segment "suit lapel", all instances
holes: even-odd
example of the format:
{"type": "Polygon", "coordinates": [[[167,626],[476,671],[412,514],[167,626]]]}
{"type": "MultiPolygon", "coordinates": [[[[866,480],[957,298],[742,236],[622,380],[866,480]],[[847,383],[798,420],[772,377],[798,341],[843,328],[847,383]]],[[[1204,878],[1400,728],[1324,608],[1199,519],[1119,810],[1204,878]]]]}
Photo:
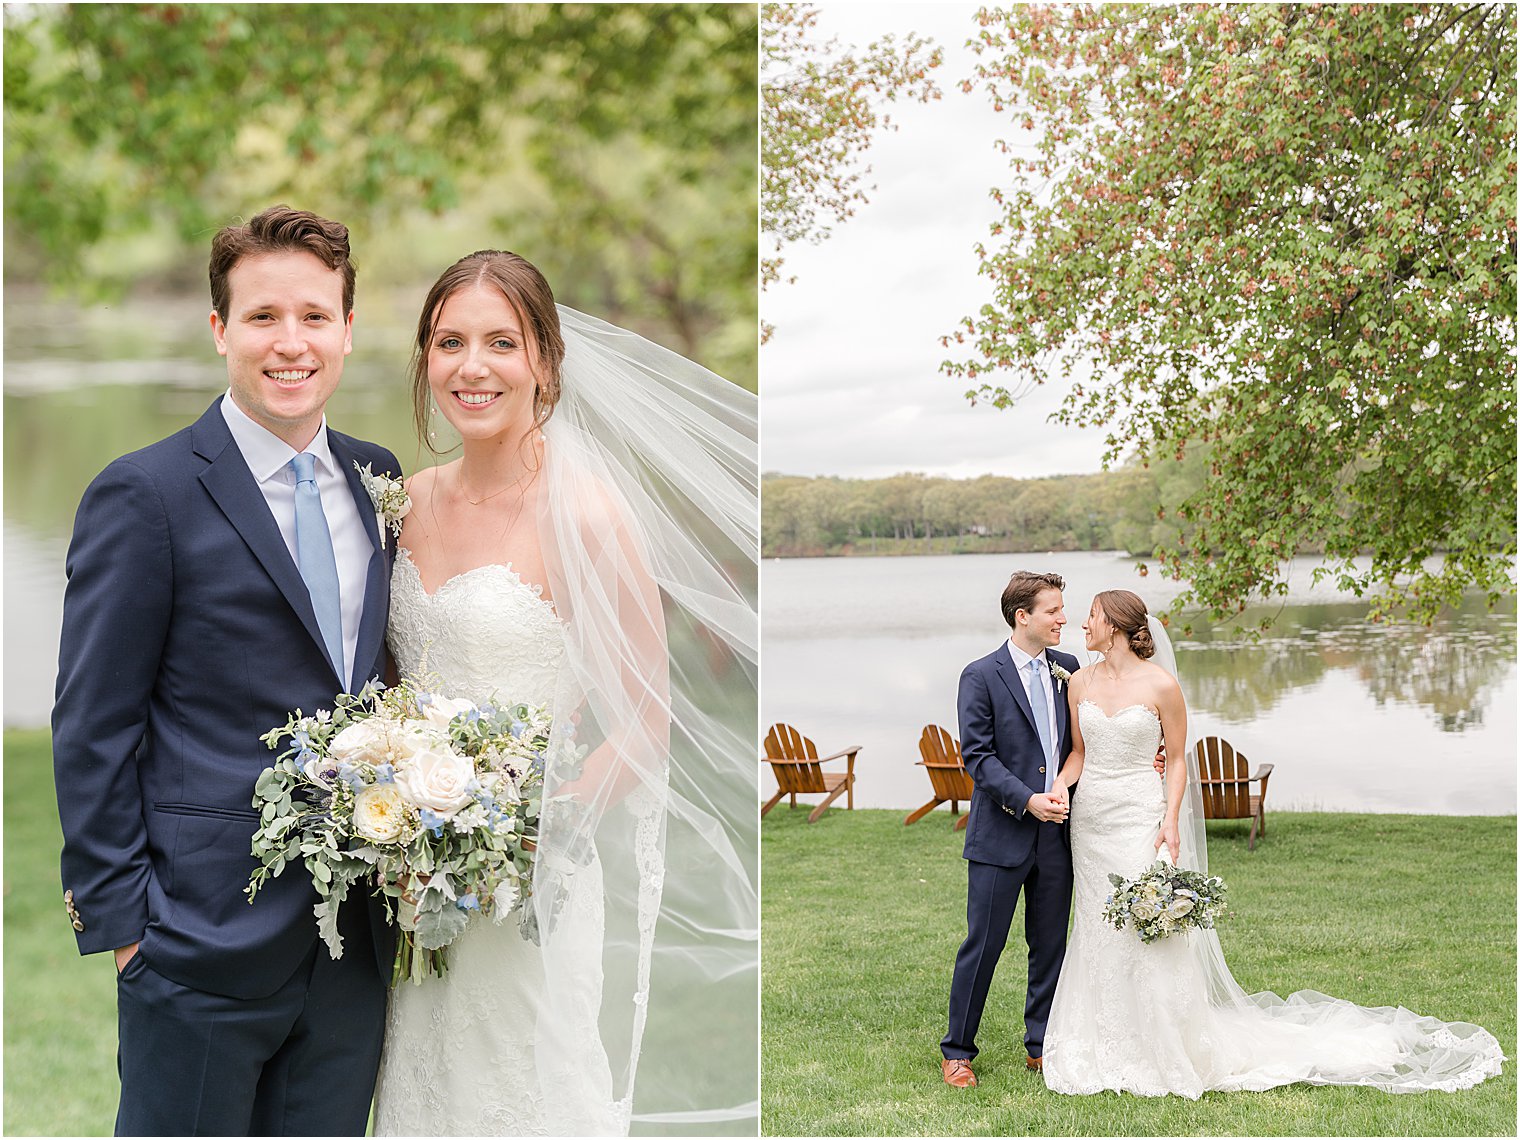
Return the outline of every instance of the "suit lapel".
{"type": "Polygon", "coordinates": [[[389,561],[382,546],[376,509],[360,479],[354,453],[336,433],[328,429],[328,440],[334,459],[344,473],[372,547],[366,574],[363,604],[357,638],[351,689],[361,687],[370,678],[359,675],[377,656],[384,636],[388,614],[388,581],[389,561]]]}
{"type": "Polygon", "coordinates": [[[997,667],[999,675],[1008,689],[1015,702],[1025,717],[1031,730],[1035,732],[1038,739],[1038,731],[1028,696],[1018,670],[1013,661],[1010,650],[1005,642],[998,654],[997,667]]]}
{"type": "Polygon", "coordinates": [[[208,465],[198,478],[286,599],[326,659],[325,644],[307,588],[257,484],[225,424],[218,399],[192,428],[192,448],[208,465]]]}

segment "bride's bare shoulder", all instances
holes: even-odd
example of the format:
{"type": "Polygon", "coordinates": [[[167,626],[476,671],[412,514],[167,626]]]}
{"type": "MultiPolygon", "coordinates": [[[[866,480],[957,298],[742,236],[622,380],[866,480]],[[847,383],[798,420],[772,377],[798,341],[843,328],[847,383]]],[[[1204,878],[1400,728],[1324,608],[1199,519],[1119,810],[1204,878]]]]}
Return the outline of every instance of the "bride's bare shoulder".
{"type": "Polygon", "coordinates": [[[408,496],[426,495],[434,488],[440,471],[457,463],[457,459],[449,464],[420,468],[405,480],[408,496]]]}
{"type": "Polygon", "coordinates": [[[1158,698],[1164,697],[1169,698],[1181,696],[1180,684],[1174,676],[1164,668],[1153,661],[1146,661],[1149,668],[1145,674],[1146,680],[1158,698]]]}

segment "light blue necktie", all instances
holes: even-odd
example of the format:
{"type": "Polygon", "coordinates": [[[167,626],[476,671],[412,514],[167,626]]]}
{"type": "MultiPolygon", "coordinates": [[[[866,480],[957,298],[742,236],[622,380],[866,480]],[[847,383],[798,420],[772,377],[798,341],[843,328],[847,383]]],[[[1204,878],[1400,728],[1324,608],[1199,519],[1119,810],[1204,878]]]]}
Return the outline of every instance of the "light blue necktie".
{"type": "Polygon", "coordinates": [[[1030,685],[1029,690],[1030,702],[1038,734],[1046,760],[1046,779],[1044,791],[1048,792],[1053,788],[1055,776],[1055,765],[1049,720],[1049,708],[1043,679],[1040,673],[1041,659],[1035,658],[1030,661],[1030,685]]]}
{"type": "Polygon", "coordinates": [[[315,456],[302,452],[289,463],[296,475],[295,512],[297,558],[302,577],[307,586],[328,654],[340,679],[346,684],[339,578],[331,538],[314,475],[315,456]]]}

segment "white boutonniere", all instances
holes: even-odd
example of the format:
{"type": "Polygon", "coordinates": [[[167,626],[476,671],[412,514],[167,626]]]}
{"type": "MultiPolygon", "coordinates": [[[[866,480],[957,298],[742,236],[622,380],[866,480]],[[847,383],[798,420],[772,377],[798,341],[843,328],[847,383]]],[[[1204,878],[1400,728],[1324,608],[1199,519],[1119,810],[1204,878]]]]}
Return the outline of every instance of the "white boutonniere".
{"type": "Polygon", "coordinates": [[[398,538],[402,529],[402,521],[411,508],[411,501],[401,480],[382,475],[373,474],[369,463],[362,467],[355,461],[354,466],[374,506],[383,550],[387,528],[398,538]]]}
{"type": "Polygon", "coordinates": [[[1060,691],[1065,682],[1069,681],[1071,676],[1070,672],[1057,663],[1050,662],[1049,666],[1053,681],[1058,691],[1060,691]]]}

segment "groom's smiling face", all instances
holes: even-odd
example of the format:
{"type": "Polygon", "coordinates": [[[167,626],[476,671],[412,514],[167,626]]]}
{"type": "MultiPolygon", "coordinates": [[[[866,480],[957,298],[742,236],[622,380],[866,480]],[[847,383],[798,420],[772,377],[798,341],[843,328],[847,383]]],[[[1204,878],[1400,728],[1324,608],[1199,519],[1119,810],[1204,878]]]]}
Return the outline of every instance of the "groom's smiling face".
{"type": "Polygon", "coordinates": [[[1037,595],[1032,609],[1019,611],[1019,615],[1027,615],[1027,622],[1021,622],[1021,630],[1027,643],[1026,647],[1037,646],[1041,649],[1057,646],[1060,642],[1062,629],[1066,621],[1061,591],[1052,587],[1043,590],[1037,595]]]}
{"type": "Polygon", "coordinates": [[[352,313],[344,313],[343,274],[324,265],[314,254],[302,251],[284,251],[245,257],[228,272],[230,296],[225,324],[214,310],[210,317],[217,351],[226,358],[233,401],[251,418],[299,451],[316,435],[326,402],[339,385],[345,356],[351,351],[352,313]]]}

